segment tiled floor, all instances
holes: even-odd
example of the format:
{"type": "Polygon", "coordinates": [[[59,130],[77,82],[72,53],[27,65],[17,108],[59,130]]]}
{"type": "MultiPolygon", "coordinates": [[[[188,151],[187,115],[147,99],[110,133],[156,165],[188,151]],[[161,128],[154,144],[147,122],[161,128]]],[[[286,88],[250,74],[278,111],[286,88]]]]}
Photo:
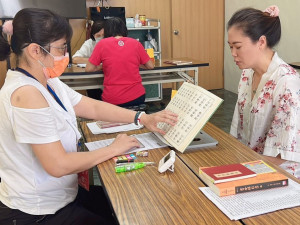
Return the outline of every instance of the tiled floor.
{"type": "MultiPolygon", "coordinates": [[[[212,90],[211,92],[223,99],[224,101],[214,114],[209,121],[226,132],[229,133],[233,113],[237,98],[237,94],[227,91],[223,89],[218,89],[220,90],[212,90]]],[[[161,101],[153,102],[149,102],[147,103],[148,107],[149,107],[147,112],[150,113],[156,112],[160,110],[163,110],[170,100],[171,93],[171,89],[164,89],[163,94],[163,100],[161,101]]],[[[93,171],[94,179],[94,184],[96,185],[100,185],[100,183],[98,175],[96,170],[95,167],[93,171]]]]}

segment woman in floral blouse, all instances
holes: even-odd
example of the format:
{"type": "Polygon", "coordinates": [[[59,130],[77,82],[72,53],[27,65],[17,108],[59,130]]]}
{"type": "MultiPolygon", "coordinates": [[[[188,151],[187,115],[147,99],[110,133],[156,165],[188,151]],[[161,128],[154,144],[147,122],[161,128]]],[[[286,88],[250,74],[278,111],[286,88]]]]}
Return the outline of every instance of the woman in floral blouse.
{"type": "Polygon", "coordinates": [[[228,42],[235,62],[239,68],[243,70],[238,88],[238,98],[234,114],[230,133],[258,153],[265,155],[269,160],[283,168],[300,179],[300,78],[299,74],[279,57],[273,48],[279,41],[281,36],[281,29],[280,20],[278,16],[279,10],[277,6],[272,6],[263,11],[258,10],[251,8],[247,8],[237,11],[229,21],[227,26],[228,34],[228,42]]]}

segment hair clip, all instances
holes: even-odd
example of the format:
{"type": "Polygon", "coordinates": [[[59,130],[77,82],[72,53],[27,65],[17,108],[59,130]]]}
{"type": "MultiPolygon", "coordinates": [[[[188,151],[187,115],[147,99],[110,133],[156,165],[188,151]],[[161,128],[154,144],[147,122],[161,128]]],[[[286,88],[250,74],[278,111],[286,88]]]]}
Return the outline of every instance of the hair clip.
{"type": "Polygon", "coordinates": [[[12,22],[13,22],[12,20],[8,20],[7,22],[6,20],[2,26],[2,29],[3,33],[4,33],[11,36],[13,33],[13,26],[12,22]]]}
{"type": "Polygon", "coordinates": [[[278,17],[279,15],[279,10],[278,6],[274,5],[270,6],[263,11],[264,12],[265,12],[269,13],[271,17],[278,17]]]}

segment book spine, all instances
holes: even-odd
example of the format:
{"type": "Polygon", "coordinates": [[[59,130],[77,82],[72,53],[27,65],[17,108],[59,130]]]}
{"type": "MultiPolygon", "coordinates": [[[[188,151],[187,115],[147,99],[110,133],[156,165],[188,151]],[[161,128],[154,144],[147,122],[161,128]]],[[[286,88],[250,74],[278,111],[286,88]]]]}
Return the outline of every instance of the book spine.
{"type": "Polygon", "coordinates": [[[245,185],[236,187],[235,190],[236,193],[243,193],[251,191],[262,190],[279,187],[287,186],[288,184],[288,179],[282,179],[284,180],[280,180],[268,182],[256,184],[245,185]]]}
{"type": "Polygon", "coordinates": [[[260,190],[264,190],[273,188],[280,187],[288,186],[288,179],[286,178],[287,179],[278,180],[274,181],[251,184],[239,186],[235,186],[223,188],[219,188],[218,185],[210,185],[212,186],[211,188],[215,193],[221,197],[226,196],[233,195],[235,194],[248,192],[260,190]]]}

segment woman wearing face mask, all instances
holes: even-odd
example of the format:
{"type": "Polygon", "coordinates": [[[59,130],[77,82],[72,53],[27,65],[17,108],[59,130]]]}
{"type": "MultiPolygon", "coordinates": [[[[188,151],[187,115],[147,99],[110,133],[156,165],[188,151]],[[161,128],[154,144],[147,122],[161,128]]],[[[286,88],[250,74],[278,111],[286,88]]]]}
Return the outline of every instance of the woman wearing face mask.
{"type": "Polygon", "coordinates": [[[92,26],[91,29],[91,38],[85,41],[83,45],[81,47],[72,57],[73,64],[74,63],[78,64],[81,63],[86,64],[94,49],[94,48],[99,41],[104,38],[104,21],[95,21],[92,26]]]}
{"type": "Polygon", "coordinates": [[[90,152],[77,152],[77,143],[80,137],[77,127],[76,117],[80,117],[98,120],[130,123],[137,120],[151,130],[161,132],[157,127],[157,122],[165,122],[174,125],[177,119],[176,115],[170,112],[164,111],[149,115],[144,113],[139,114],[104,102],[91,99],[76,92],[60,81],[57,77],[61,75],[68,63],[68,56],[66,44],[71,38],[72,30],[66,19],[48,10],[27,8],[19,11],[16,15],[12,23],[6,22],[0,29],[0,33],[11,35],[11,45],[1,34],[0,39],[0,60],[4,60],[9,57],[11,49],[15,54],[17,59],[17,68],[13,70],[8,70],[4,84],[0,92],[0,167],[0,225],[15,224],[76,224],[80,225],[103,224],[114,224],[112,213],[102,190],[97,190],[97,195],[90,196],[93,192],[86,193],[78,189],[78,180],[77,173],[88,169],[117,155],[121,155],[130,149],[139,146],[138,141],[134,138],[124,134],[118,135],[112,145],[90,152]],[[97,204],[93,210],[85,208],[83,200],[89,198],[88,205],[93,205],[93,199],[97,204]],[[83,194],[89,196],[82,198],[83,194]]]}
{"type": "Polygon", "coordinates": [[[269,160],[285,169],[298,178],[300,178],[300,108],[300,76],[295,70],[280,58],[273,48],[279,42],[281,35],[281,28],[279,16],[279,10],[277,6],[272,6],[263,11],[251,8],[242,9],[235,13],[229,21],[227,26],[228,34],[228,41],[232,55],[237,66],[243,70],[238,89],[238,98],[234,114],[230,133],[255,151],[263,155],[269,160]]]}
{"type": "MultiPolygon", "coordinates": [[[[75,63],[80,64],[78,63],[86,64],[94,49],[96,45],[104,36],[104,21],[95,21],[92,26],[91,29],[91,38],[85,41],[83,45],[81,47],[72,57],[73,63],[75,63]]],[[[101,100],[102,93],[102,89],[98,88],[99,89],[90,89],[86,91],[88,97],[98,100],[101,100]]]]}

